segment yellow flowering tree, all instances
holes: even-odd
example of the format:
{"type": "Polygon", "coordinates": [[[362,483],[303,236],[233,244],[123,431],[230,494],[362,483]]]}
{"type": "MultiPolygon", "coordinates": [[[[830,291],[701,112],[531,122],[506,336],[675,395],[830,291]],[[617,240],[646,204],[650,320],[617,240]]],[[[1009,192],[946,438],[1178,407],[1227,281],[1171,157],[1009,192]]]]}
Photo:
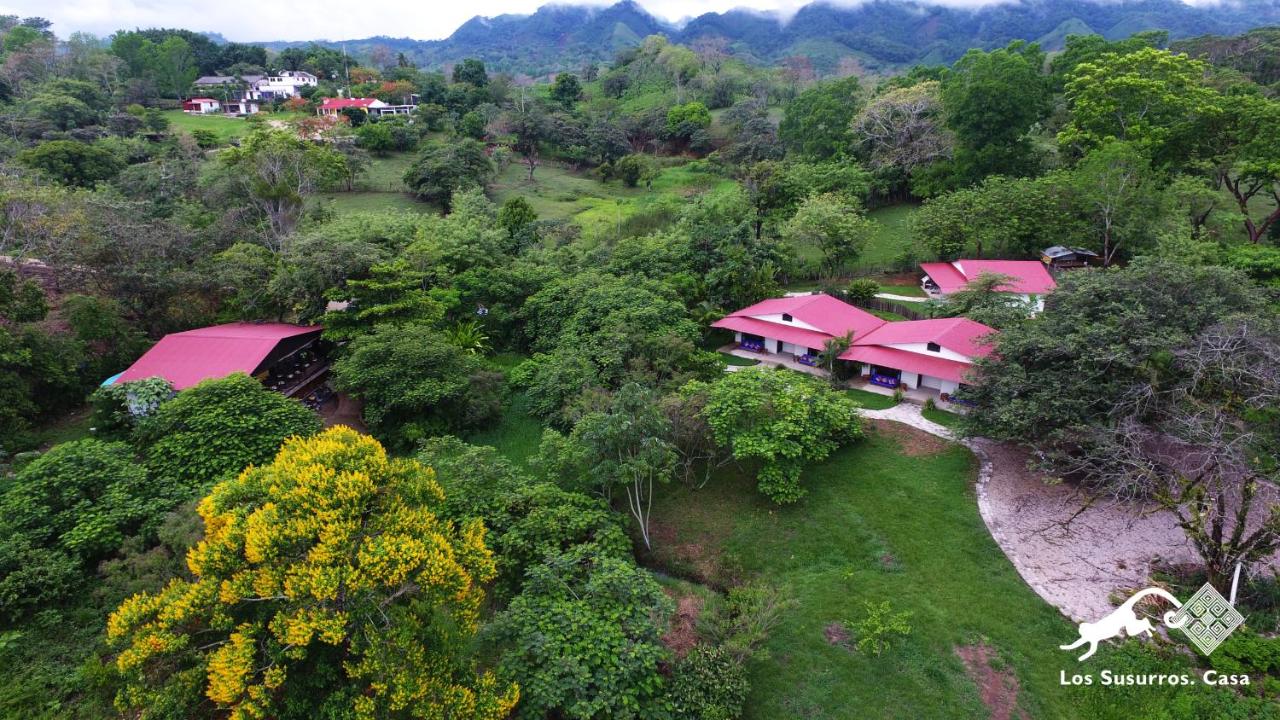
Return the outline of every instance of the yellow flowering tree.
{"type": "Polygon", "coordinates": [[[496,575],[480,521],[458,527],[436,516],[445,498],[432,470],[414,461],[389,458],[376,440],[340,426],[310,438],[290,438],[270,465],[248,468],[235,479],[218,483],[198,507],[206,535],[187,555],[192,580],[176,579],[158,594],[141,593],[125,601],[108,619],[108,638],[119,650],[116,664],[125,682],[116,700],[120,710],[145,718],[217,716],[240,720],[256,718],[322,717],[468,719],[505,717],[517,702],[517,688],[500,684],[490,673],[477,674],[463,650],[477,629],[483,584],[496,575]]]}

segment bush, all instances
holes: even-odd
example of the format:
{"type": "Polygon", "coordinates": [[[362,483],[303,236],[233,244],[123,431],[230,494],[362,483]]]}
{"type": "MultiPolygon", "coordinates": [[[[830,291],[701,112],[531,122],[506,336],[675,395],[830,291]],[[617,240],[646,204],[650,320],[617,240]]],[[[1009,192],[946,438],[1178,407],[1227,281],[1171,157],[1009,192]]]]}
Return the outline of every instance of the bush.
{"type": "Polygon", "coordinates": [[[138,425],[133,437],[146,455],[148,465],[160,480],[175,485],[178,493],[190,494],[251,465],[271,460],[287,437],[313,435],[321,429],[319,418],[300,403],[263,387],[258,381],[240,372],[223,379],[208,380],[181,392],[138,425]]]}
{"type": "Polygon", "coordinates": [[[676,717],[694,720],[735,720],[739,718],[750,686],[745,669],[737,659],[721,648],[696,646],[683,658],[674,664],[670,689],[670,700],[676,717]]]}
{"type": "Polygon", "coordinates": [[[862,278],[851,281],[848,285],[845,291],[845,295],[848,301],[853,304],[865,306],[871,302],[880,291],[878,283],[872,280],[866,278],[862,278]]]}
{"type": "Polygon", "coordinates": [[[862,618],[847,624],[856,638],[856,645],[859,651],[875,656],[879,656],[890,647],[895,637],[910,635],[911,628],[908,622],[911,616],[910,612],[893,613],[889,602],[873,603],[865,602],[866,615],[862,618]]]}
{"type": "Polygon", "coordinates": [[[628,187],[634,188],[642,181],[648,180],[652,175],[653,171],[651,162],[647,156],[636,154],[632,154],[619,159],[612,167],[610,171],[611,175],[618,178],[628,187]]]}
{"type": "Polygon", "coordinates": [[[96,433],[102,437],[125,439],[132,433],[137,423],[154,414],[161,404],[174,397],[175,392],[171,384],[163,378],[154,377],[122,383],[117,383],[99,388],[88,398],[93,409],[92,424],[96,433]]]}
{"type": "Polygon", "coordinates": [[[786,611],[795,606],[796,602],[786,591],[774,586],[762,584],[750,584],[730,589],[723,605],[714,613],[705,616],[700,629],[724,651],[740,662],[744,662],[752,656],[762,652],[763,645],[786,611]]]}

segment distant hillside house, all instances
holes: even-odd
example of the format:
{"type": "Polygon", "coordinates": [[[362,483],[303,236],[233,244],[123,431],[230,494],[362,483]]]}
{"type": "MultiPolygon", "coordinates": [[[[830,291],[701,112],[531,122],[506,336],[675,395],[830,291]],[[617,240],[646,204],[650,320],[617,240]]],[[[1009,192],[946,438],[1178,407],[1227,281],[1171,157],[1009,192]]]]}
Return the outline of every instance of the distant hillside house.
{"type": "Polygon", "coordinates": [[[387,103],[375,98],[324,98],[318,109],[318,114],[322,116],[332,116],[340,114],[342,110],[349,108],[356,108],[367,113],[378,114],[381,109],[389,107],[387,103]]]}
{"type": "Polygon", "coordinates": [[[1045,249],[1041,255],[1041,262],[1051,269],[1063,269],[1083,267],[1099,262],[1099,254],[1086,249],[1077,247],[1068,247],[1055,245],[1045,249]]]}
{"type": "Polygon", "coordinates": [[[256,94],[256,99],[269,101],[279,99],[286,99],[299,95],[303,87],[315,87],[318,83],[318,78],[313,74],[301,71],[284,71],[279,74],[259,77],[253,85],[253,90],[256,94]]]}
{"type": "Polygon", "coordinates": [[[953,395],[966,380],[968,371],[975,360],[990,353],[988,338],[995,330],[966,318],[889,322],[825,294],[814,294],[765,300],[733,313],[714,323],[713,327],[732,330],[739,349],[767,356],[776,355],[803,365],[816,366],[826,341],[852,333],[853,338],[849,348],[838,357],[840,361],[859,363],[861,376],[873,384],[893,388],[932,390],[947,396],[953,395]]]}
{"type": "Polygon", "coordinates": [[[184,112],[194,114],[205,114],[221,112],[221,105],[219,101],[213,98],[195,97],[183,102],[182,108],[184,112]]]}
{"type": "Polygon", "coordinates": [[[1024,300],[1034,304],[1037,310],[1042,310],[1044,296],[1056,289],[1056,283],[1041,261],[986,260],[962,259],[950,262],[922,263],[920,267],[924,274],[920,286],[930,297],[939,298],[964,289],[973,281],[985,274],[995,274],[1009,277],[1009,282],[1000,287],[1000,291],[1019,296],[1024,300]]]}
{"type": "Polygon", "coordinates": [[[320,346],[322,327],[269,322],[235,322],[166,335],[126,370],[102,383],[106,385],[153,377],[165,377],[178,391],[193,386],[204,380],[222,378],[241,371],[257,378],[270,388],[292,397],[316,386],[328,375],[329,365],[320,346]]]}

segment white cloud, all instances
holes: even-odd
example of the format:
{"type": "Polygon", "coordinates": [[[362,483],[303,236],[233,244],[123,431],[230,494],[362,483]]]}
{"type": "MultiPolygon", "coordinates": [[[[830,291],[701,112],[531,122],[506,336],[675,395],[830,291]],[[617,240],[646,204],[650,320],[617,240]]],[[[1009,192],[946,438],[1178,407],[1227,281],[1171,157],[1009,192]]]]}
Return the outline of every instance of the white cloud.
{"type": "MultiPolygon", "coordinates": [[[[444,38],[472,16],[533,12],[548,0],[476,0],[472,2],[448,2],[444,0],[415,0],[358,2],[345,0],[89,0],[5,0],[0,12],[29,16],[43,16],[55,22],[54,30],[62,37],[79,30],[105,36],[117,30],[139,27],[178,27],[220,33],[232,41],[252,41],[325,39],[340,40],[382,35],[427,39],[444,38]]],[[[673,21],[705,13],[745,8],[774,12],[787,19],[805,4],[805,0],[639,0],[641,5],[656,16],[673,21]]],[[[954,7],[973,7],[1020,0],[924,0],[929,3],[954,7]]],[[[1221,0],[1182,0],[1195,5],[1217,4],[1221,0]]],[[[859,0],[836,0],[843,5],[858,4],[859,0]]],[[[609,4],[609,0],[586,0],[590,4],[609,4]]]]}

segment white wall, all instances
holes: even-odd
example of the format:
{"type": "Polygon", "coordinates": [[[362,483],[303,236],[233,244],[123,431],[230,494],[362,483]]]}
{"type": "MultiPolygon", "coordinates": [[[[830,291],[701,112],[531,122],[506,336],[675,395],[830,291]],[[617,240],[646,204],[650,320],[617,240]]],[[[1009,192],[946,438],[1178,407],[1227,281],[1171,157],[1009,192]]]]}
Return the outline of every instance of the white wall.
{"type": "Polygon", "coordinates": [[[764,321],[784,325],[790,327],[796,327],[819,332],[823,332],[818,328],[794,318],[790,321],[784,321],[781,314],[770,314],[768,315],[759,315],[750,317],[764,321]]]}
{"type": "Polygon", "coordinates": [[[936,357],[959,362],[968,363],[972,363],[972,359],[969,357],[944,347],[941,348],[939,352],[932,352],[927,349],[927,343],[912,343],[908,344],[898,344],[886,346],[892,348],[920,354],[932,357],[936,357]]]}

